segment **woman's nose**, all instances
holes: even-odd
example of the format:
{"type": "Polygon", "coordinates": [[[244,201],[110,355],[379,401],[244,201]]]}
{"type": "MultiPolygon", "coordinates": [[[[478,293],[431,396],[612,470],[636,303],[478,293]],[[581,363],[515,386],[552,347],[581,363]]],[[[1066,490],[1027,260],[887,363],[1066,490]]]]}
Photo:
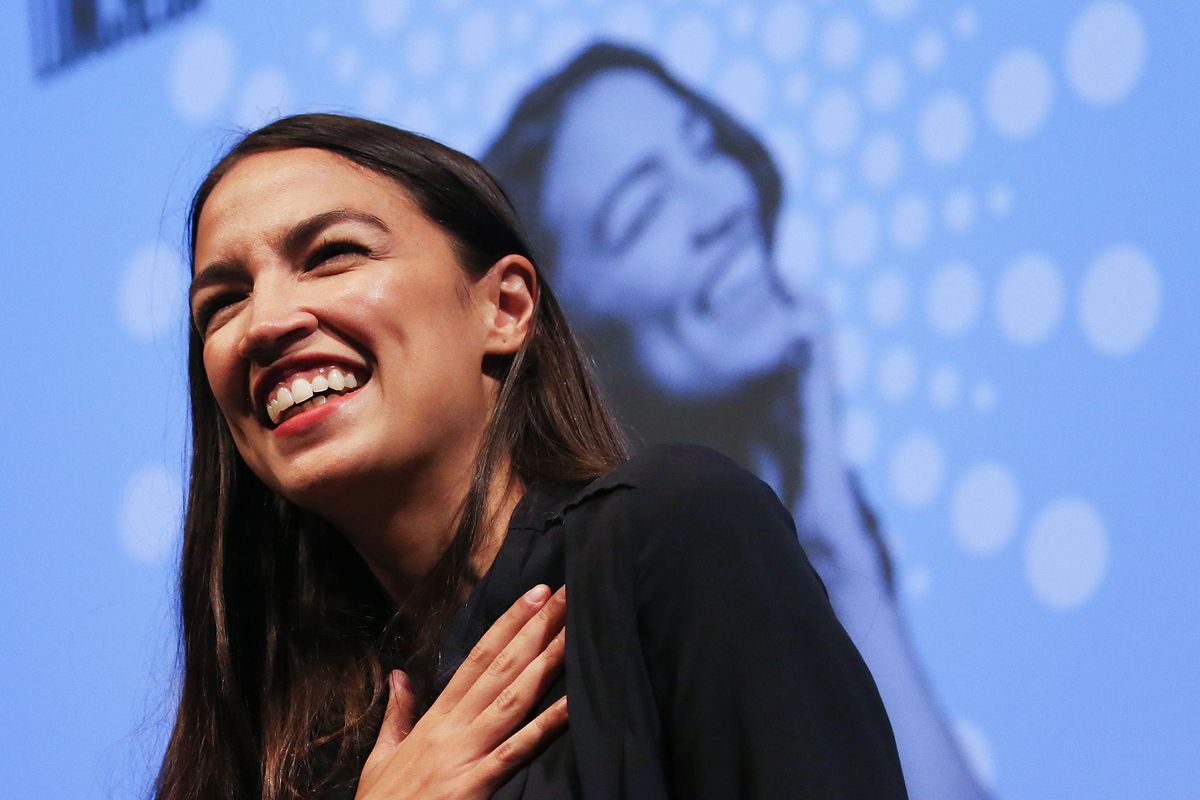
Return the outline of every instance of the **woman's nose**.
{"type": "Polygon", "coordinates": [[[681,185],[681,193],[687,200],[691,231],[691,245],[694,251],[705,251],[714,243],[722,240],[734,229],[744,222],[745,198],[731,160],[719,152],[687,153],[678,170],[678,179],[681,185]]]}
{"type": "Polygon", "coordinates": [[[690,144],[676,148],[674,155],[674,168],[680,180],[695,192],[709,192],[715,189],[728,188],[729,171],[737,165],[734,159],[726,152],[718,148],[714,142],[690,144]]]}
{"type": "Polygon", "coordinates": [[[293,344],[309,336],[317,327],[317,319],[313,312],[301,305],[291,293],[282,292],[274,293],[258,291],[251,300],[250,316],[239,345],[239,353],[243,358],[265,361],[272,360],[293,344]]]}

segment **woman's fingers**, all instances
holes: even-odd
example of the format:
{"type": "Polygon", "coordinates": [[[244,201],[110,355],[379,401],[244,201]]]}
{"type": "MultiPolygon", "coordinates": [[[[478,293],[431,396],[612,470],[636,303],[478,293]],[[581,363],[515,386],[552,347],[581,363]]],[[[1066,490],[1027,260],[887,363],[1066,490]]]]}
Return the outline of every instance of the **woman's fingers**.
{"type": "Polygon", "coordinates": [[[384,717],[374,746],[368,760],[376,760],[397,747],[407,736],[413,726],[416,701],[406,675],[401,670],[393,670],[389,677],[389,695],[384,717]]]}
{"type": "MultiPolygon", "coordinates": [[[[495,656],[490,664],[467,691],[456,708],[471,720],[503,695],[504,703],[516,707],[524,696],[514,696],[515,687],[525,669],[546,652],[557,634],[562,631],[566,618],[566,587],[564,586],[531,618],[522,627],[505,647],[495,656]]],[[[510,728],[522,719],[538,695],[534,695],[520,714],[510,716],[510,728]]],[[[561,648],[553,657],[561,661],[561,648]]]]}
{"type": "Polygon", "coordinates": [[[533,589],[493,625],[458,670],[429,712],[414,722],[415,698],[402,671],[391,673],[388,703],[379,735],[360,776],[358,797],[425,797],[431,787],[438,787],[454,797],[489,797],[505,777],[522,764],[561,729],[566,720],[566,703],[563,697],[525,726],[520,726],[561,669],[565,647],[565,587],[550,599],[548,586],[533,589]]]}
{"type": "Polygon", "coordinates": [[[567,697],[564,696],[503,742],[482,760],[477,768],[495,787],[516,768],[525,763],[566,725],[568,717],[567,697]]]}
{"type": "Polygon", "coordinates": [[[791,318],[791,333],[801,338],[811,340],[826,335],[830,327],[829,316],[825,301],[821,298],[814,294],[806,292],[797,297],[794,303],[791,318]]]}
{"type": "Polygon", "coordinates": [[[404,740],[413,727],[416,709],[416,699],[406,674],[399,670],[394,670],[390,677],[389,711],[395,710],[389,729],[396,745],[404,740]]]}
{"type": "Polygon", "coordinates": [[[514,603],[489,629],[469,653],[435,703],[433,707],[447,710],[452,709],[490,666],[496,658],[538,611],[544,607],[551,594],[550,588],[543,584],[534,587],[514,603]]]}
{"type": "Polygon", "coordinates": [[[473,727],[487,741],[500,741],[526,716],[548,689],[561,669],[564,660],[566,630],[561,630],[533,661],[526,666],[517,677],[501,690],[487,707],[476,717],[473,727]]]}

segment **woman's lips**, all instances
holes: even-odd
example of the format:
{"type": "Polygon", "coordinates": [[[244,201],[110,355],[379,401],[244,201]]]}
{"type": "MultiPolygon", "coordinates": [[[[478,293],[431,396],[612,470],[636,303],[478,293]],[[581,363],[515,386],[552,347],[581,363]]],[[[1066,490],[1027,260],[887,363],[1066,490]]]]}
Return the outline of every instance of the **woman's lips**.
{"type": "Polygon", "coordinates": [[[302,373],[298,373],[281,382],[267,397],[266,413],[271,425],[278,425],[287,418],[305,409],[322,405],[332,396],[351,392],[359,386],[359,378],[350,369],[335,367],[322,367],[302,373]]]}
{"type": "Polygon", "coordinates": [[[353,400],[357,390],[340,393],[329,392],[317,395],[292,408],[296,409],[287,414],[271,432],[275,436],[284,438],[294,436],[313,427],[331,415],[342,405],[353,400]],[[314,402],[322,399],[324,402],[314,402]]]}
{"type": "Polygon", "coordinates": [[[747,229],[732,239],[714,258],[697,293],[695,303],[698,312],[704,315],[720,315],[732,308],[740,309],[753,305],[746,302],[752,298],[755,303],[761,300],[762,286],[766,281],[766,269],[761,248],[757,246],[757,239],[753,230],[747,229]]]}

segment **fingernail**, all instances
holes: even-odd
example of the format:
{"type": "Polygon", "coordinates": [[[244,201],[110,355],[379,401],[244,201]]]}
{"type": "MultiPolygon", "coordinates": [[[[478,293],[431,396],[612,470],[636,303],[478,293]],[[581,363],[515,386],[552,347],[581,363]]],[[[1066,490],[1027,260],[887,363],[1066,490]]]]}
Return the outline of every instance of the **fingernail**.
{"type": "Polygon", "coordinates": [[[393,690],[400,690],[408,688],[408,678],[405,672],[397,669],[391,672],[391,678],[393,690]]]}
{"type": "Polygon", "coordinates": [[[525,595],[526,601],[532,603],[539,603],[546,599],[549,594],[550,590],[548,586],[541,584],[528,591],[525,595]]]}

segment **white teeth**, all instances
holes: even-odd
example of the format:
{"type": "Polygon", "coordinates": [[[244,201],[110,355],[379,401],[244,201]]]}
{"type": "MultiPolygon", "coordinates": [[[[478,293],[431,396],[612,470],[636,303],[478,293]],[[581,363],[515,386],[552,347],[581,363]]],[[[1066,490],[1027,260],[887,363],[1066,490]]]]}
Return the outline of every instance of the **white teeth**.
{"type": "Polygon", "coordinates": [[[310,381],[300,377],[295,378],[290,384],[279,387],[269,398],[266,408],[267,415],[273,425],[278,425],[290,408],[307,404],[314,405],[324,405],[329,399],[320,393],[330,391],[338,392],[355,389],[359,384],[353,373],[335,368],[322,369],[310,381]]]}
{"type": "Polygon", "coordinates": [[[296,403],[301,403],[311,398],[314,393],[312,388],[309,382],[302,378],[296,378],[291,385],[291,392],[296,403]]]}
{"type": "Polygon", "coordinates": [[[269,418],[273,424],[278,424],[284,411],[295,404],[294,398],[288,389],[285,387],[280,389],[270,401],[267,406],[267,413],[269,418]]]}

